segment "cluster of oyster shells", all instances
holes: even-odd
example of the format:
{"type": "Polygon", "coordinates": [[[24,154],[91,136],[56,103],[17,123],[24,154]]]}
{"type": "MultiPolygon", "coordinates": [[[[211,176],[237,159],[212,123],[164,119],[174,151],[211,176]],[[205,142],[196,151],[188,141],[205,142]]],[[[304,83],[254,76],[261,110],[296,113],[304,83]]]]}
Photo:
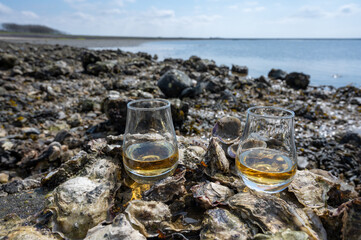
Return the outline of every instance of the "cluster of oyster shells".
{"type": "Polygon", "coordinates": [[[227,153],[228,148],[239,140],[241,125],[236,118],[225,118],[218,121],[213,132],[213,136],[208,142],[199,138],[178,137],[180,156],[178,169],[174,175],[150,185],[142,185],[132,182],[123,171],[120,157],[122,136],[109,136],[105,139],[92,140],[88,143],[87,152],[82,151],[54,171],[49,173],[42,181],[43,186],[52,189],[47,198],[47,206],[41,213],[34,217],[35,226],[11,227],[7,230],[0,228],[0,234],[6,233],[6,239],[84,239],[92,240],[111,239],[256,239],[303,239],[342,239],[346,240],[360,239],[361,233],[360,222],[361,200],[354,188],[322,170],[299,170],[287,190],[277,194],[270,194],[255,192],[247,188],[235,174],[234,161],[227,153]]]}

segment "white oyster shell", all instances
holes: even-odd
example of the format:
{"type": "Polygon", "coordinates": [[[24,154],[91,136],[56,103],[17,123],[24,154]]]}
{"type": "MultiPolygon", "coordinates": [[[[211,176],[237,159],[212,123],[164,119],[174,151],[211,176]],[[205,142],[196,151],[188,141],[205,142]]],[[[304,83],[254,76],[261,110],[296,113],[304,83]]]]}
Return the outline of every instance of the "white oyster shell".
{"type": "Polygon", "coordinates": [[[44,235],[33,227],[27,226],[23,226],[16,229],[15,229],[5,237],[5,239],[12,240],[56,240],[50,235],[44,235]]]}
{"type": "Polygon", "coordinates": [[[312,229],[313,224],[312,219],[309,219],[307,215],[300,209],[273,195],[253,192],[246,192],[244,193],[239,193],[231,197],[228,201],[230,207],[241,215],[245,220],[257,225],[261,228],[264,233],[269,232],[275,234],[280,231],[290,228],[292,230],[301,230],[307,233],[311,239],[325,239],[322,234],[323,230],[320,234],[319,229],[312,229]]]}
{"type": "Polygon", "coordinates": [[[158,236],[158,231],[162,231],[164,229],[169,226],[170,219],[171,217],[171,213],[169,207],[165,204],[161,202],[137,200],[132,200],[127,207],[124,212],[129,220],[133,227],[138,230],[147,237],[154,237],[158,236]]]}
{"type": "Polygon", "coordinates": [[[142,235],[139,231],[134,229],[130,223],[126,218],[124,214],[118,214],[114,219],[112,224],[110,225],[105,225],[105,226],[100,224],[93,228],[89,230],[87,236],[84,240],[146,240],[146,237],[142,235]]]}
{"type": "Polygon", "coordinates": [[[240,221],[240,219],[228,211],[229,210],[218,208],[208,210],[205,214],[205,217],[203,221],[203,228],[200,234],[200,239],[205,240],[205,239],[222,240],[231,240],[236,239],[243,240],[251,238],[250,232],[246,224],[240,221]]]}
{"type": "Polygon", "coordinates": [[[217,183],[209,182],[207,183],[203,183],[196,185],[191,188],[191,190],[193,193],[193,197],[197,199],[203,207],[207,209],[218,205],[224,205],[226,200],[230,197],[234,195],[234,192],[227,187],[217,183]]]}
{"type": "Polygon", "coordinates": [[[304,170],[302,171],[297,171],[296,175],[294,179],[288,187],[288,191],[293,192],[299,202],[303,205],[312,209],[319,215],[323,215],[329,206],[328,205],[327,201],[329,198],[328,194],[331,189],[334,188],[340,193],[340,197],[345,199],[344,201],[357,197],[358,195],[352,186],[346,184],[341,181],[327,172],[320,170],[314,171],[304,170]]]}
{"type": "Polygon", "coordinates": [[[110,196],[110,184],[99,181],[91,180],[86,177],[76,177],[65,182],[57,187],[54,191],[53,196],[50,200],[51,203],[49,208],[53,210],[55,214],[53,224],[53,231],[59,231],[69,238],[83,238],[86,236],[88,229],[96,225],[100,222],[105,220],[107,215],[107,211],[109,207],[108,200],[110,196]]]}

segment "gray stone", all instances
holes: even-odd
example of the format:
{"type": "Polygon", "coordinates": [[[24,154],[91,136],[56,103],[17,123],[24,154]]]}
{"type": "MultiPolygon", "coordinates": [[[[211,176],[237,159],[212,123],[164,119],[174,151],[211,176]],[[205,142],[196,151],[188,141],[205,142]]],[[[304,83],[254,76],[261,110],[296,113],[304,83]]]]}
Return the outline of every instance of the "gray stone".
{"type": "Polygon", "coordinates": [[[241,74],[247,75],[248,73],[248,67],[246,66],[232,65],[231,71],[236,73],[241,74]]]}
{"type": "Polygon", "coordinates": [[[187,88],[192,86],[192,82],[190,78],[183,72],[178,70],[173,69],[168,71],[160,78],[158,82],[158,86],[161,90],[166,96],[171,98],[175,98],[179,97],[183,90],[187,88]]]}
{"type": "Polygon", "coordinates": [[[278,79],[285,80],[287,74],[288,73],[280,69],[270,69],[272,70],[268,73],[268,77],[272,79],[278,79]]]}
{"type": "Polygon", "coordinates": [[[9,69],[15,66],[15,65],[17,61],[17,57],[13,55],[9,54],[5,54],[7,53],[0,55],[0,68],[5,69],[9,69]]]}
{"type": "Polygon", "coordinates": [[[287,85],[296,90],[301,89],[306,89],[310,82],[310,75],[308,75],[301,73],[293,72],[289,74],[288,74],[285,79],[287,85]]]}

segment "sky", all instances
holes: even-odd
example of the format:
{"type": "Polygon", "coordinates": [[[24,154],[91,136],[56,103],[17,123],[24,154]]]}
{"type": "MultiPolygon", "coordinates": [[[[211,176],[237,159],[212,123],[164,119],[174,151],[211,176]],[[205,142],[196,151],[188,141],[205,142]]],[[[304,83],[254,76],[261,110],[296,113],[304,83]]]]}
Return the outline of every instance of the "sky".
{"type": "Polygon", "coordinates": [[[201,37],[246,38],[361,38],[361,0],[260,0],[256,1],[248,0],[114,0],[0,0],[0,23],[39,24],[48,26],[69,34],[89,35],[153,37],[201,37]]]}

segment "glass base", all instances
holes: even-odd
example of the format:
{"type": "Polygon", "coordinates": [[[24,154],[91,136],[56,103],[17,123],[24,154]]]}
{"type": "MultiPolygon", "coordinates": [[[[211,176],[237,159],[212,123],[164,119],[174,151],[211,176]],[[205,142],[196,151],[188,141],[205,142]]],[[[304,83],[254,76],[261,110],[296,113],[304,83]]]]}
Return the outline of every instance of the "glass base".
{"type": "Polygon", "coordinates": [[[136,172],[124,165],[126,171],[129,177],[135,181],[135,182],[143,184],[150,184],[167,177],[173,175],[173,174],[176,169],[178,164],[176,164],[173,166],[168,170],[158,175],[142,175],[136,172]]]}
{"type": "Polygon", "coordinates": [[[261,192],[270,193],[276,193],[280,192],[286,188],[287,188],[290,183],[292,182],[293,178],[279,184],[275,184],[273,185],[256,183],[243,176],[242,175],[242,179],[246,186],[250,188],[251,189],[261,192]]]}

